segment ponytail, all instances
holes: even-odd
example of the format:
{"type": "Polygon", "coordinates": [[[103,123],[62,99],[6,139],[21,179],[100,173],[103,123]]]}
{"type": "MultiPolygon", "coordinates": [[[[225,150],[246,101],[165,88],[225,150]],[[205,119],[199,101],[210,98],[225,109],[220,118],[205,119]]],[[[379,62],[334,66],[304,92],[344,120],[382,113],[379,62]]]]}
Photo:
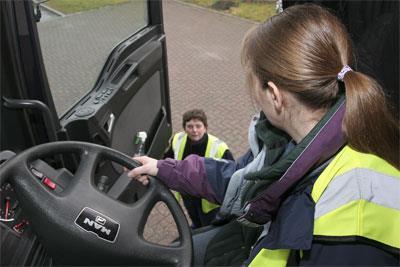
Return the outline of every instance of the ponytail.
{"type": "Polygon", "coordinates": [[[326,110],[334,104],[340,95],[340,83],[344,82],[346,90],[346,110],[343,125],[344,132],[351,147],[361,152],[375,154],[400,169],[399,158],[399,125],[390,112],[382,89],[376,81],[366,75],[352,70],[348,65],[354,65],[354,60],[350,38],[344,25],[330,12],[315,4],[293,5],[258,26],[247,34],[243,42],[242,59],[250,84],[253,84],[252,79],[257,78],[263,86],[271,81],[280,88],[294,95],[298,101],[312,110],[326,110]],[[286,34],[281,34],[284,27],[286,34]]]}
{"type": "Polygon", "coordinates": [[[374,154],[384,159],[400,170],[399,149],[400,145],[399,140],[399,125],[394,118],[388,108],[383,90],[377,82],[368,76],[356,71],[350,71],[344,76],[344,80],[346,91],[346,110],[343,125],[343,129],[348,139],[348,144],[353,148],[361,152],[374,154]]]}

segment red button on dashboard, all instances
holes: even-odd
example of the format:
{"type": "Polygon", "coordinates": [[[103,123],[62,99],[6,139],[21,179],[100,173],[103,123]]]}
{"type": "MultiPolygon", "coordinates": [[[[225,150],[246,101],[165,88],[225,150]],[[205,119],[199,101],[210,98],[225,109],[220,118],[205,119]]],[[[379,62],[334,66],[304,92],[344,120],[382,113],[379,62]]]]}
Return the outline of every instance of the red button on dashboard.
{"type": "Polygon", "coordinates": [[[43,179],[43,183],[48,187],[53,190],[56,188],[56,184],[48,178],[47,177],[43,179]]]}

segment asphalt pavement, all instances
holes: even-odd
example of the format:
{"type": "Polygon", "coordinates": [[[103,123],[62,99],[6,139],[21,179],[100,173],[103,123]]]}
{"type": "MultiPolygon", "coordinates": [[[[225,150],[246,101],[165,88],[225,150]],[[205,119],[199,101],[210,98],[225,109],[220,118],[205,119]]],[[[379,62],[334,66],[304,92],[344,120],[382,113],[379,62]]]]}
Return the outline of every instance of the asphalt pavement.
{"type": "Polygon", "coordinates": [[[181,130],[181,117],[184,111],[194,108],[203,108],[208,116],[209,132],[215,135],[226,142],[236,158],[247,150],[247,129],[251,116],[256,111],[250,100],[245,83],[245,79],[240,60],[240,52],[242,39],[248,29],[254,26],[253,22],[175,1],[164,1],[164,21],[167,40],[169,75],[173,124],[174,130],[181,130]]]}

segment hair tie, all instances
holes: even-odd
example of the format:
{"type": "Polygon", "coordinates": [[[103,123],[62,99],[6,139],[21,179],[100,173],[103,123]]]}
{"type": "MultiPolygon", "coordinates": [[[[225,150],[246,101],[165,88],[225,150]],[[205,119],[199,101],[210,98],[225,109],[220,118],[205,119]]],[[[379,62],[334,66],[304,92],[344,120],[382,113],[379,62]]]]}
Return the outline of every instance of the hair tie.
{"type": "Polygon", "coordinates": [[[344,77],[345,75],[348,71],[352,71],[351,67],[348,66],[348,65],[344,65],[346,66],[343,66],[340,72],[338,73],[337,78],[338,80],[343,82],[344,77]]]}

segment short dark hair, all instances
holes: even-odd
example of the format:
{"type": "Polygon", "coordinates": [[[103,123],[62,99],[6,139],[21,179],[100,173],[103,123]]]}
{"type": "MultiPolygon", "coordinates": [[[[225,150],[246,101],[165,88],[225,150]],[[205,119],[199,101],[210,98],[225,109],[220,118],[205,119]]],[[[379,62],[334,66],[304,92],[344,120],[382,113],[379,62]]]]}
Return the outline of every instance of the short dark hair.
{"type": "Polygon", "coordinates": [[[189,110],[184,113],[182,119],[182,125],[184,129],[185,127],[187,122],[193,119],[197,119],[201,121],[207,129],[208,124],[207,123],[207,117],[205,113],[202,109],[191,109],[193,110],[189,110]]]}

